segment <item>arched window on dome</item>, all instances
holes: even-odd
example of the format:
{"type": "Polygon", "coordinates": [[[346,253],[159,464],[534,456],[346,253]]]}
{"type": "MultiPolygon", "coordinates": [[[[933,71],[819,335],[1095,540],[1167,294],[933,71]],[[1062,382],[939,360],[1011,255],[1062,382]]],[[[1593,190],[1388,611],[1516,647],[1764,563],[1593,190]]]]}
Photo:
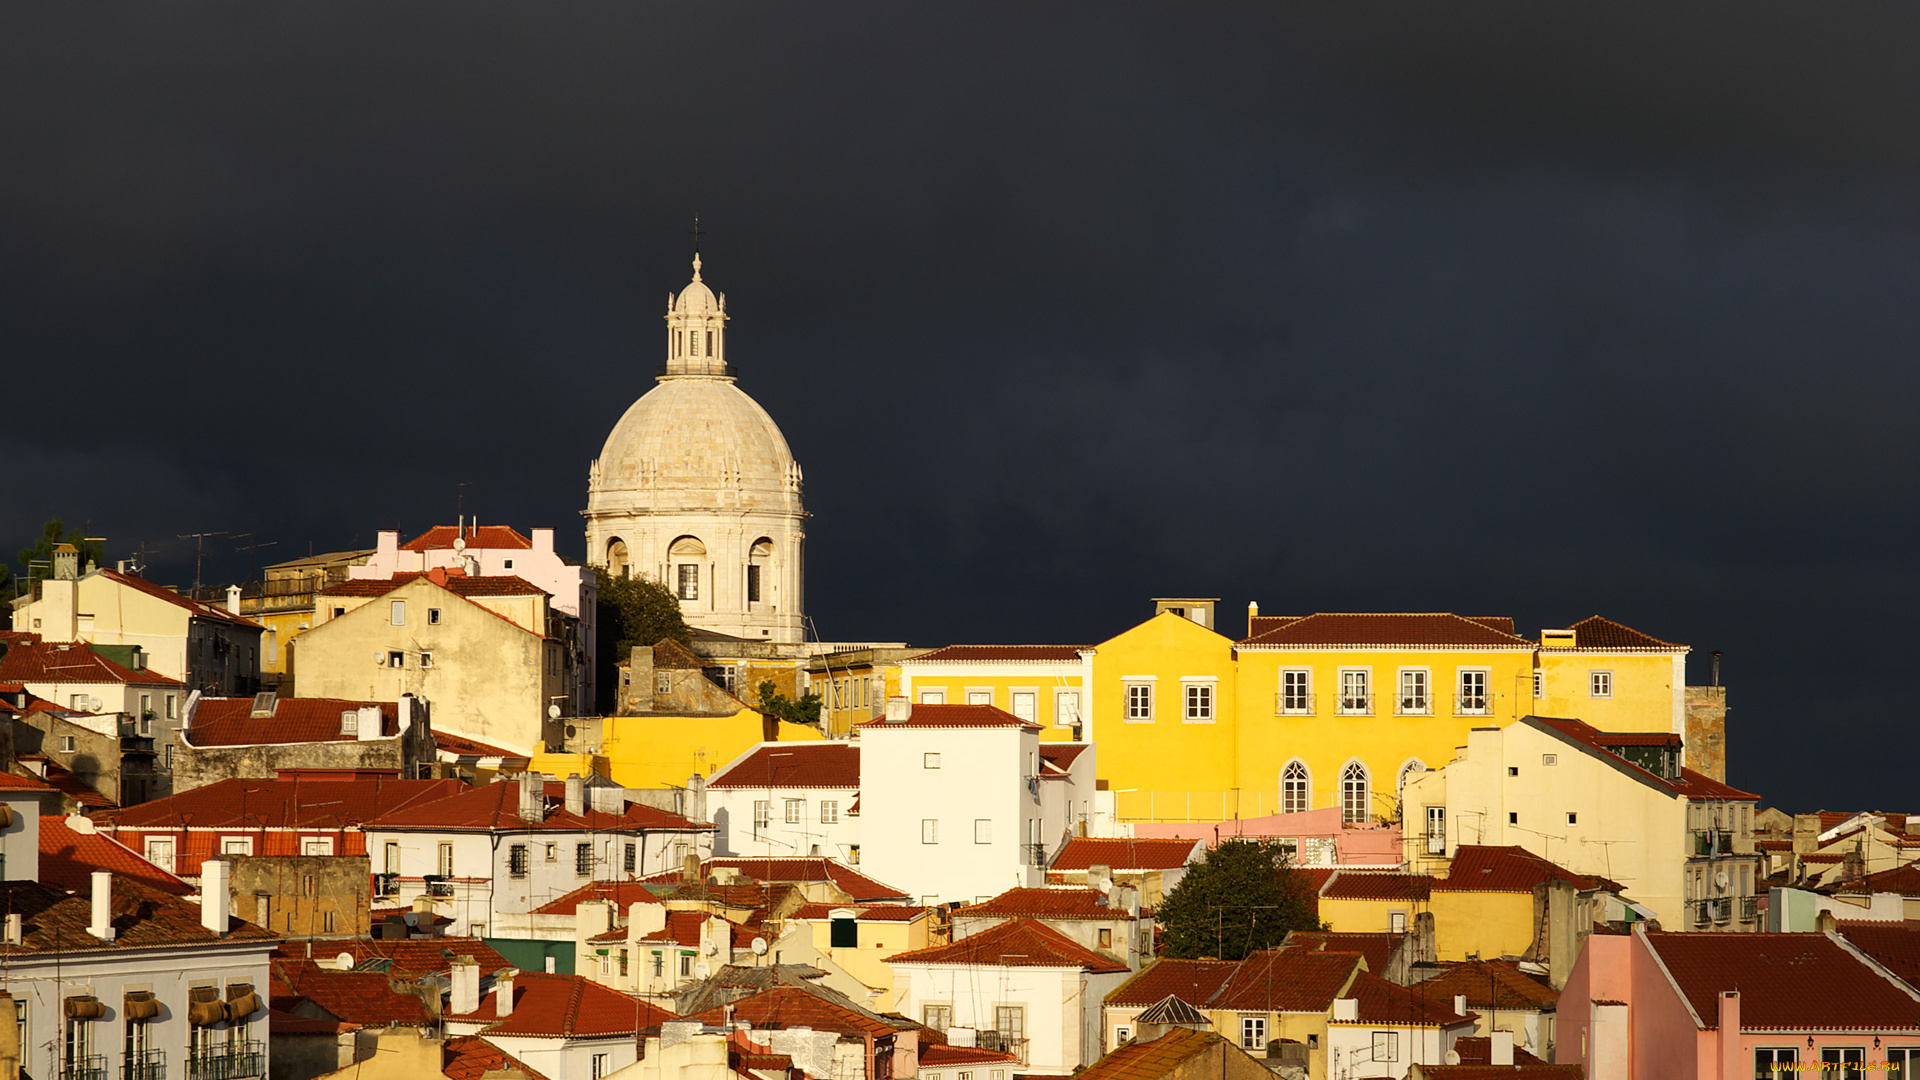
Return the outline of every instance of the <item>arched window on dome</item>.
{"type": "Polygon", "coordinates": [[[1296,758],[1287,764],[1281,774],[1282,813],[1298,813],[1310,809],[1310,775],[1305,764],[1296,758]]]}
{"type": "Polygon", "coordinates": [[[1370,807],[1371,796],[1369,775],[1364,765],[1358,761],[1350,761],[1341,772],[1341,789],[1342,824],[1364,824],[1371,820],[1370,807]]]}
{"type": "Polygon", "coordinates": [[[630,575],[630,558],[627,544],[623,539],[616,537],[609,540],[606,552],[606,564],[609,575],[615,578],[624,578],[630,575]]]}
{"type": "Polygon", "coordinates": [[[749,605],[765,602],[764,584],[768,568],[772,562],[774,547],[770,538],[763,536],[753,542],[749,550],[749,560],[746,570],[746,600],[749,605]]]}
{"type": "Polygon", "coordinates": [[[677,597],[684,601],[700,599],[700,575],[701,565],[707,554],[706,545],[696,537],[683,536],[673,541],[669,548],[671,575],[677,597]]]}

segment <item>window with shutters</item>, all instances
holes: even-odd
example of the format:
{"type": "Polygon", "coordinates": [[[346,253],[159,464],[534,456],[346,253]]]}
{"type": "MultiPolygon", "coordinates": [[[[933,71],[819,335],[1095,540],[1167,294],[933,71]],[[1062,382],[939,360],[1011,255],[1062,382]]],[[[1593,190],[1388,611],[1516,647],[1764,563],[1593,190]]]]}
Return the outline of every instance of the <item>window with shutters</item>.
{"type": "Polygon", "coordinates": [[[591,842],[581,842],[576,844],[576,876],[585,877],[592,875],[593,851],[591,842]]]}
{"type": "Polygon", "coordinates": [[[771,800],[755,800],[754,805],[754,814],[753,818],[754,830],[754,837],[758,839],[765,838],[771,824],[771,800]]]}

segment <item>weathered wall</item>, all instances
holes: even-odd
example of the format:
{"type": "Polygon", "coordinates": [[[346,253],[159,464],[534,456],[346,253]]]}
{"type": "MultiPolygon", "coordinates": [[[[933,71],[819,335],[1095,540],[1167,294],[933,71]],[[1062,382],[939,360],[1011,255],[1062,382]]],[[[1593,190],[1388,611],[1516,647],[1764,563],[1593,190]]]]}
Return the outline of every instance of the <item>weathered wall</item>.
{"type": "Polygon", "coordinates": [[[1685,740],[1688,766],[1720,782],[1725,782],[1726,774],[1725,746],[1726,686],[1686,686],[1685,691],[1686,723],[1685,740]]]}
{"type": "Polygon", "coordinates": [[[268,928],[292,936],[364,936],[370,933],[370,859],[367,855],[263,856],[227,855],[231,861],[230,892],[235,916],[258,923],[263,904],[268,928]]]}
{"type": "Polygon", "coordinates": [[[399,736],[373,740],[233,746],[193,747],[183,739],[174,757],[173,790],[178,793],[230,778],[274,779],[280,769],[395,769],[406,780],[420,777],[419,765],[434,763],[434,751],[430,732],[426,724],[415,723],[399,736]]]}

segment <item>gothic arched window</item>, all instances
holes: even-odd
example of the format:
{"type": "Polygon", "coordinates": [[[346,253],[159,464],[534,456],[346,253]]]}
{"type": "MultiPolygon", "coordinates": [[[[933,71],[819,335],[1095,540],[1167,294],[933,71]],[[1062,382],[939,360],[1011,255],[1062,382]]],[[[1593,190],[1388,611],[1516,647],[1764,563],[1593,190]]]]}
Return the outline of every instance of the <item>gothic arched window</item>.
{"type": "Polygon", "coordinates": [[[1306,766],[1296,758],[1287,764],[1283,770],[1281,779],[1282,813],[1297,813],[1306,811],[1310,806],[1310,777],[1306,766]]]}
{"type": "Polygon", "coordinates": [[[1358,760],[1350,763],[1343,769],[1341,777],[1342,824],[1360,824],[1370,821],[1370,780],[1366,769],[1358,760]]]}

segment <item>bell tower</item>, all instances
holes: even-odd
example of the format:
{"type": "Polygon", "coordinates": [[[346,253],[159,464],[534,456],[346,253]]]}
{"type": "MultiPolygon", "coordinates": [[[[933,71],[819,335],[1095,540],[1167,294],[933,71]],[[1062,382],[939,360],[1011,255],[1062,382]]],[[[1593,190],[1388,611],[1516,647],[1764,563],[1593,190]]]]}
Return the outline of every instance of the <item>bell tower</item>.
{"type": "Polygon", "coordinates": [[[676,297],[669,293],[666,320],[668,332],[668,358],[661,378],[694,375],[732,378],[733,371],[725,362],[725,325],[727,318],[724,293],[717,297],[702,281],[700,256],[696,253],[692,261],[693,273],[691,283],[676,297]]]}

